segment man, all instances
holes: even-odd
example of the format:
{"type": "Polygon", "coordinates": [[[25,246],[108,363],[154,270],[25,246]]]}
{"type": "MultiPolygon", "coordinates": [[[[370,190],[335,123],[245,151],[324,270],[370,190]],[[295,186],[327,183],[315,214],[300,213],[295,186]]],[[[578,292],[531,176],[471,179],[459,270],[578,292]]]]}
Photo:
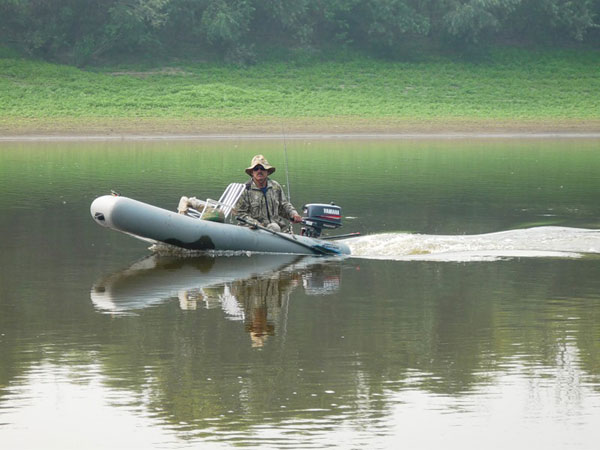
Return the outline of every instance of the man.
{"type": "Polygon", "coordinates": [[[251,225],[260,225],[277,232],[283,231],[291,232],[290,220],[298,224],[302,219],[293,206],[287,199],[280,184],[267,177],[276,171],[275,167],[271,166],[263,155],[255,155],[250,165],[245,171],[251,178],[246,187],[236,206],[237,216],[244,220],[251,225]]]}

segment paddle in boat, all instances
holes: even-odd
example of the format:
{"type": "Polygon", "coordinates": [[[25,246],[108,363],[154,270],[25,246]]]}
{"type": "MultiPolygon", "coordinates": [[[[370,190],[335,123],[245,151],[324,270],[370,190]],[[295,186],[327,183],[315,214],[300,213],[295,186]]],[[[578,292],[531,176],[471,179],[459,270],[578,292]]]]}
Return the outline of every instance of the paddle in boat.
{"type": "Polygon", "coordinates": [[[90,211],[95,222],[101,225],[151,243],[164,243],[189,250],[212,251],[244,251],[262,253],[279,253],[317,255],[350,255],[350,248],[342,242],[333,242],[334,238],[347,237],[355,234],[321,238],[322,229],[338,229],[341,225],[341,208],[334,204],[308,204],[303,207],[302,231],[300,235],[276,232],[261,226],[253,228],[225,222],[232,219],[233,209],[246,185],[239,183],[232,183],[227,188],[219,200],[208,199],[202,202],[203,206],[202,210],[189,209],[186,214],[180,214],[120,195],[116,192],[96,198],[91,205],[90,211]]]}

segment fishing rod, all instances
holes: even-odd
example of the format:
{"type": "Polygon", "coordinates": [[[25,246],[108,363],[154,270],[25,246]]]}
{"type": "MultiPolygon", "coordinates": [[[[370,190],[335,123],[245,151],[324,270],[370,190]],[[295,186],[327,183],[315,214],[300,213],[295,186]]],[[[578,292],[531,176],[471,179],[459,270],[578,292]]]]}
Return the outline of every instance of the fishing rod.
{"type": "MultiPolygon", "coordinates": [[[[282,120],[281,127],[284,146],[284,160],[288,198],[288,200],[291,204],[291,197],[289,175],[288,166],[287,149],[285,128],[282,120]]],[[[302,223],[304,225],[308,225],[308,227],[313,227],[313,230],[319,230],[316,232],[309,232],[306,236],[319,237],[323,226],[321,217],[315,221],[314,219],[308,222],[306,219],[312,219],[309,217],[307,218],[303,218],[302,223]]],[[[335,236],[324,237],[321,239],[333,240],[359,236],[359,232],[358,232],[335,236]]],[[[338,228],[341,224],[341,216],[339,218],[339,224],[335,219],[324,227],[329,228],[338,228]]],[[[319,208],[327,205],[309,205],[304,206],[303,208],[309,207],[308,211],[310,212],[311,206],[319,208]]],[[[332,203],[333,206],[330,209],[340,209],[332,203]]],[[[277,234],[270,230],[266,229],[264,230],[277,234]]],[[[305,228],[302,229],[302,234],[304,234],[305,228]]],[[[311,246],[312,251],[316,249],[311,246]]],[[[339,210],[341,215],[341,209],[340,210],[339,210]]]]}
{"type": "Polygon", "coordinates": [[[288,164],[287,151],[286,136],[284,127],[282,122],[282,131],[284,146],[284,161],[286,177],[286,182],[288,194],[288,201],[291,202],[290,182],[289,179],[288,164]]]}

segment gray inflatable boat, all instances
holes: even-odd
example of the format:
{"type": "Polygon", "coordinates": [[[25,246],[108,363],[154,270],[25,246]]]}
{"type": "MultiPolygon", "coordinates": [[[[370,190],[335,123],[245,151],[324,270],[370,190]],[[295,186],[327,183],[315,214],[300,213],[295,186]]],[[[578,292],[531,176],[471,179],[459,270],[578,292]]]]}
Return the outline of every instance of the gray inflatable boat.
{"type": "Polygon", "coordinates": [[[120,195],[106,195],[97,198],[92,202],[90,210],[94,220],[101,225],[151,243],[161,242],[189,250],[244,251],[263,253],[274,253],[316,255],[350,255],[350,248],[341,242],[334,242],[307,236],[278,233],[265,228],[253,229],[247,227],[196,218],[170,211],[120,195]]]}

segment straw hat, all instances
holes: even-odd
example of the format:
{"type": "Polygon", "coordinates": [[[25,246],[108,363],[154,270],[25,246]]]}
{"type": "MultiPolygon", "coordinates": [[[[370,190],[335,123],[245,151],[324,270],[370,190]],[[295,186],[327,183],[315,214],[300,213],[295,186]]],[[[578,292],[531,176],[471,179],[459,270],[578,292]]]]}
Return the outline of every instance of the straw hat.
{"type": "Polygon", "coordinates": [[[253,168],[258,165],[260,165],[264,167],[267,171],[269,175],[270,175],[275,172],[276,168],[270,165],[266,159],[263,155],[257,155],[252,158],[251,164],[245,171],[248,175],[252,177],[253,168]]]}

